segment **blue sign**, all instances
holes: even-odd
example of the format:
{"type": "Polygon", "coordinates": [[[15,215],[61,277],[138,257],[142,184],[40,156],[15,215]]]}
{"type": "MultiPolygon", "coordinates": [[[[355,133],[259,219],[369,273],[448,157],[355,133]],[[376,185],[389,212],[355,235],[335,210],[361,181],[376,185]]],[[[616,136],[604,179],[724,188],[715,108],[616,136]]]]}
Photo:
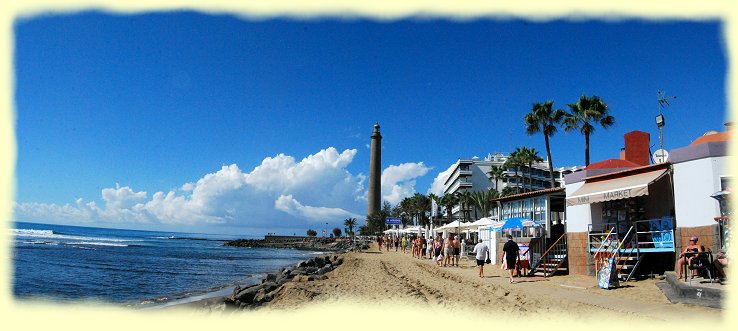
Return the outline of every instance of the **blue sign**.
{"type": "Polygon", "coordinates": [[[400,225],[402,224],[401,219],[402,218],[392,217],[387,217],[386,220],[386,224],[389,225],[400,225]]]}

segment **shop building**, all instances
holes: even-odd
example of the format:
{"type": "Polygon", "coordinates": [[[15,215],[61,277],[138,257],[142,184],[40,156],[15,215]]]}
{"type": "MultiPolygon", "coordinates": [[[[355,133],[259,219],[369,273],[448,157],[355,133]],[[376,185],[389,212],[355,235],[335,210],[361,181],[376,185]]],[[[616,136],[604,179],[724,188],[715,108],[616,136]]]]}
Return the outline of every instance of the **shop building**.
{"type": "Polygon", "coordinates": [[[625,147],[620,159],[613,159],[591,164],[583,171],[566,176],[566,216],[570,273],[594,275],[599,254],[605,246],[615,247],[620,254],[620,274],[625,278],[640,274],[662,273],[674,269],[676,257],[691,236],[698,236],[702,245],[714,251],[718,249],[721,236],[719,224],[715,220],[715,216],[721,216],[719,203],[711,196],[725,187],[727,175],[727,134],[704,139],[698,139],[688,146],[672,150],[665,163],[649,164],[648,133],[634,131],[625,135],[625,147]]]}

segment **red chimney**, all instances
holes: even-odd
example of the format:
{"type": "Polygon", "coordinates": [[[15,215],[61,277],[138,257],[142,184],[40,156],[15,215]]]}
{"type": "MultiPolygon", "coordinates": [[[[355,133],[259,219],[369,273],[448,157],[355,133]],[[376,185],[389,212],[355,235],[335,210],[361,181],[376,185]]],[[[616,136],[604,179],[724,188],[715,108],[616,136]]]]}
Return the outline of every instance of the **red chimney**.
{"type": "Polygon", "coordinates": [[[648,133],[636,130],[625,134],[624,136],[625,144],[624,159],[642,166],[650,164],[650,157],[649,148],[650,136],[648,133]]]}

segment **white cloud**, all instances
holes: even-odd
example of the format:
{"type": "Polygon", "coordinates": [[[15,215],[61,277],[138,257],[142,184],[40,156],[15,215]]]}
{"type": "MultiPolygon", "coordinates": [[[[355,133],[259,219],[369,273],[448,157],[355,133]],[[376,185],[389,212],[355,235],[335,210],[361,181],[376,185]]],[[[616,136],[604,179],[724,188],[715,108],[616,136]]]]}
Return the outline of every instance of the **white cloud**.
{"type": "MultiPolygon", "coordinates": [[[[366,176],[361,173],[354,175],[346,169],[358,151],[352,148],[341,152],[331,147],[308,156],[297,162],[294,157],[282,154],[266,158],[249,172],[244,172],[236,164],[224,165],[216,172],[207,174],[193,183],[184,183],[177,189],[150,194],[117,184],[114,188],[104,188],[101,192],[101,203],[77,199],[74,204],[61,205],[32,202],[14,204],[15,219],[22,221],[39,221],[83,223],[151,223],[192,226],[214,225],[249,228],[270,227],[298,228],[312,222],[331,221],[337,223],[350,216],[362,220],[366,210],[366,176]]],[[[421,163],[405,163],[387,168],[383,171],[382,188],[386,200],[396,203],[406,196],[414,194],[415,179],[426,174],[429,169],[421,163]]]]}
{"type": "Polygon", "coordinates": [[[448,169],[438,174],[431,185],[430,189],[428,191],[429,194],[432,193],[438,196],[442,196],[444,189],[444,183],[452,173],[455,165],[451,165],[448,169]]]}
{"type": "Polygon", "coordinates": [[[290,195],[281,195],[275,202],[275,208],[285,212],[296,217],[304,218],[310,221],[318,221],[322,222],[328,219],[343,219],[352,217],[361,219],[361,216],[339,208],[305,206],[290,195]]]}
{"type": "Polygon", "coordinates": [[[396,166],[392,165],[388,167],[382,172],[381,179],[382,200],[387,201],[394,205],[398,203],[404,198],[412,195],[416,193],[415,186],[416,182],[415,179],[425,175],[430,169],[421,162],[417,163],[404,163],[396,166]]]}

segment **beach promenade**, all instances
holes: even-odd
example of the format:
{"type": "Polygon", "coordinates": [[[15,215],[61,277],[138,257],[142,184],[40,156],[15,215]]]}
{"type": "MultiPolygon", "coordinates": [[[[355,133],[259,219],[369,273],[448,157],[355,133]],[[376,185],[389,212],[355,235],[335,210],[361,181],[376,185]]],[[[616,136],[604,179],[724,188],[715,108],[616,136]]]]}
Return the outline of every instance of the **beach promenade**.
{"type": "Polygon", "coordinates": [[[655,323],[695,318],[718,322],[723,319],[723,310],[692,305],[670,303],[656,285],[657,279],[629,282],[617,289],[605,290],[597,288],[593,277],[570,275],[566,276],[517,278],[516,284],[509,284],[505,275],[498,265],[485,265],[485,278],[480,278],[472,260],[462,260],[459,267],[438,267],[430,259],[415,259],[409,254],[392,251],[378,252],[373,243],[370,250],[344,254],[344,264],[329,274],[327,279],[307,282],[289,282],[276,292],[273,300],[264,306],[267,310],[289,310],[305,308],[318,303],[370,303],[375,307],[386,303],[429,311],[451,312],[455,311],[474,312],[491,316],[551,318],[557,319],[562,316],[581,321],[609,319],[638,319],[655,323]]]}

